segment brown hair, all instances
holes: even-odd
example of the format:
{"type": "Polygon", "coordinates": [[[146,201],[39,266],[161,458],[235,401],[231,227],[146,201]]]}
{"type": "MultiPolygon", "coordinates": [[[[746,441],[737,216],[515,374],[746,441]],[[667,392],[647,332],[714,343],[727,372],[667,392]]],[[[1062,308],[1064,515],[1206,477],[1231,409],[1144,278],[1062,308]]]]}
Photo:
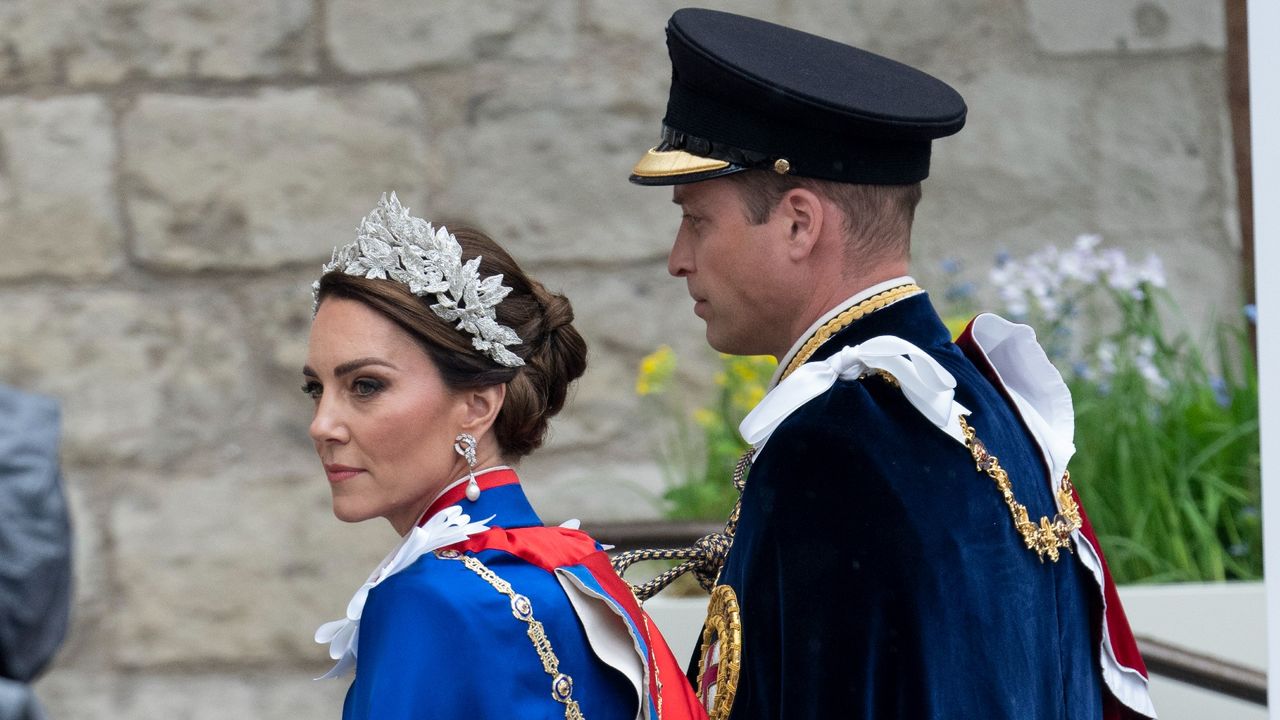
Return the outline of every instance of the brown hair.
{"type": "Polygon", "coordinates": [[[758,225],[766,221],[785,193],[795,188],[804,188],[827,198],[837,205],[845,216],[844,228],[848,249],[852,256],[861,260],[874,259],[886,260],[905,256],[909,253],[910,233],[915,209],[921,198],[922,191],[920,183],[905,185],[877,185],[844,183],[780,174],[767,170],[752,169],[726,176],[736,184],[750,223],[758,225]]]}
{"type": "Polygon", "coordinates": [[[465,228],[453,231],[462,249],[463,261],[481,255],[479,271],[482,279],[499,273],[511,291],[495,308],[498,323],[514,330],[523,342],[507,348],[526,361],[524,367],[503,367],[473,348],[470,335],[438,317],[430,308],[435,296],[417,297],[401,282],[352,276],[334,271],[321,276],[318,298],[341,297],[359,301],[390,319],[415,338],[433,360],[447,386],[455,390],[507,384],[506,396],[493,428],[505,459],[514,461],[542,445],[550,418],[563,409],[569,384],[585,373],[587,358],[586,342],[572,325],[574,317],[570,302],[562,295],[548,291],[542,284],[525,274],[513,258],[494,241],[479,231],[465,228]]]}

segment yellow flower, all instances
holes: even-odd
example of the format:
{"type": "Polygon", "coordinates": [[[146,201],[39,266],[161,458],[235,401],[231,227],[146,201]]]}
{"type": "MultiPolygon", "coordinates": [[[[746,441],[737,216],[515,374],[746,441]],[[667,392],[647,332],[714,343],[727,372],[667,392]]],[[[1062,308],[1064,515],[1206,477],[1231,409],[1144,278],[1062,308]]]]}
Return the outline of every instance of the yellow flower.
{"type": "Polygon", "coordinates": [[[951,335],[953,340],[958,338],[967,327],[971,319],[968,315],[953,315],[943,318],[944,323],[951,335]]]}
{"type": "Polygon", "coordinates": [[[693,418],[698,425],[704,428],[710,428],[718,422],[718,414],[707,408],[698,408],[693,413],[693,418]]]}
{"type": "Polygon", "coordinates": [[[664,393],[674,373],[676,365],[676,357],[671,347],[667,345],[662,345],[653,352],[643,358],[640,363],[635,386],[635,391],[637,395],[643,396],[664,393]]]}

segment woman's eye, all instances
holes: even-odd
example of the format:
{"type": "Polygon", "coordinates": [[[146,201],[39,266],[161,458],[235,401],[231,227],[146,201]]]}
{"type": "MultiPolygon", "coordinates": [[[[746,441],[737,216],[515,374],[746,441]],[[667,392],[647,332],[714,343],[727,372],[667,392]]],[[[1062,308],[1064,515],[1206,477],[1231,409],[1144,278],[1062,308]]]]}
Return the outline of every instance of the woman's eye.
{"type": "Polygon", "coordinates": [[[374,395],[382,389],[383,385],[378,381],[366,378],[361,378],[356,380],[352,384],[352,390],[355,395],[362,397],[369,397],[374,395]]]}
{"type": "Polygon", "coordinates": [[[322,392],[322,387],[320,383],[316,381],[306,381],[301,388],[303,393],[309,396],[313,399],[319,399],[322,392]]]}

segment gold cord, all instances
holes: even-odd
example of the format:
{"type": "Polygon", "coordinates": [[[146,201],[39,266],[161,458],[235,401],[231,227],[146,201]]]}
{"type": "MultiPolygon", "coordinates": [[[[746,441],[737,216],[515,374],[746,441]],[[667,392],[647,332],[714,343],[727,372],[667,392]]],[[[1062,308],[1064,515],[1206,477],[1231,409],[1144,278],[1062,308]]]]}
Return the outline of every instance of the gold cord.
{"type": "Polygon", "coordinates": [[[853,322],[907,297],[923,292],[922,288],[913,283],[895,287],[875,295],[847,309],[823,325],[807,340],[788,365],[779,379],[784,379],[808,360],[821,345],[853,322]]]}

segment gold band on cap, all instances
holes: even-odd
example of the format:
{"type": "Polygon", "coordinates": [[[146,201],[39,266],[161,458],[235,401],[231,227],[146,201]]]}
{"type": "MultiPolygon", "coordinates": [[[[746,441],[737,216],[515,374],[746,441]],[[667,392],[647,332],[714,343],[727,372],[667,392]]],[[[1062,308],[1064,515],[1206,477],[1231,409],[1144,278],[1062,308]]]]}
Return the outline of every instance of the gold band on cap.
{"type": "Polygon", "coordinates": [[[648,177],[657,178],[678,176],[724,169],[731,164],[725,161],[702,157],[680,150],[659,151],[655,148],[650,148],[634,167],[631,173],[638,177],[648,177]]]}

